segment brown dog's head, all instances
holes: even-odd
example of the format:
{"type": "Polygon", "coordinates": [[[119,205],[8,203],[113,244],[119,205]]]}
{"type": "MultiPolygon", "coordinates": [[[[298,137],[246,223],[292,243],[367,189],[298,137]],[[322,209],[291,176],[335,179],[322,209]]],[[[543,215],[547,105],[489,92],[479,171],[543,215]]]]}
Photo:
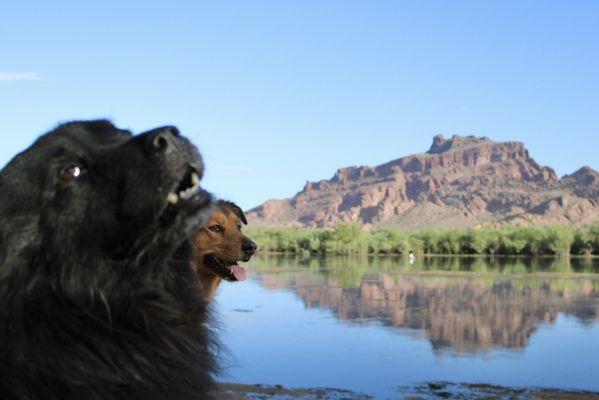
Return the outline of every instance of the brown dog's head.
{"type": "Polygon", "coordinates": [[[244,268],[238,265],[238,261],[249,261],[257,249],[257,245],[242,233],[242,224],[247,225],[246,217],[240,207],[229,201],[219,200],[217,204],[217,209],[204,225],[196,237],[195,241],[198,254],[198,268],[203,267],[223,279],[230,281],[245,280],[246,276],[244,268]]]}

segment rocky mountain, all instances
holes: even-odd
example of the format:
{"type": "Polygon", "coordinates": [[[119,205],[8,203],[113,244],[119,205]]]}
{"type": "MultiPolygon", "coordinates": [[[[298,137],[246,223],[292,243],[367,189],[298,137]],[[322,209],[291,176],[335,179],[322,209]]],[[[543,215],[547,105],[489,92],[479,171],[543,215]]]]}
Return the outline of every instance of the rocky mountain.
{"type": "Polygon", "coordinates": [[[586,166],[560,180],[553,169],[538,164],[521,142],[495,142],[486,137],[457,136],[447,139],[439,135],[434,138],[431,148],[426,153],[407,156],[375,167],[366,166],[342,168],[330,179],[317,182],[307,182],[303,189],[290,199],[270,200],[248,212],[248,218],[252,226],[287,226],[332,227],[337,223],[355,221],[367,227],[378,226],[394,226],[410,229],[429,227],[468,227],[509,224],[522,225],[545,225],[567,223],[578,224],[599,221],[599,173],[586,166]]]}

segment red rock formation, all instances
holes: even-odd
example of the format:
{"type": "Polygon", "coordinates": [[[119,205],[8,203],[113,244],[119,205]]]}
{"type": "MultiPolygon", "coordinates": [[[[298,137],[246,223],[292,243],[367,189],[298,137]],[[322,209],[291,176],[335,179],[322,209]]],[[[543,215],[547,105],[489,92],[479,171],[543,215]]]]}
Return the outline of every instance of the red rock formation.
{"type": "Polygon", "coordinates": [[[339,222],[355,221],[366,226],[396,226],[404,228],[442,227],[466,227],[484,224],[498,225],[508,223],[529,224],[585,223],[599,220],[599,174],[587,167],[559,180],[552,168],[539,166],[520,142],[494,142],[487,138],[453,136],[450,140],[438,135],[427,153],[408,156],[374,167],[367,166],[342,168],[329,180],[307,182],[303,189],[292,198],[284,200],[271,200],[249,211],[248,216],[254,226],[287,226],[330,227],[339,222]]]}

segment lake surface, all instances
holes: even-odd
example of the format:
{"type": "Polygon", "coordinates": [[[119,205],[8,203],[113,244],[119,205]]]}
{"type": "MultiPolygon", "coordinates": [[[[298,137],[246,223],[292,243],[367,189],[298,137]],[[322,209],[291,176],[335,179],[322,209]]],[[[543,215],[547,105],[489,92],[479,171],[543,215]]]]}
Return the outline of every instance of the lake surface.
{"type": "Polygon", "coordinates": [[[397,398],[397,388],[433,381],[484,383],[512,386],[536,386],[599,391],[599,259],[581,259],[454,258],[448,257],[417,258],[411,265],[406,258],[346,258],[306,259],[261,256],[248,265],[249,280],[238,283],[223,283],[217,296],[216,304],[223,326],[222,338],[230,352],[225,380],[243,383],[279,384],[289,387],[333,387],[353,390],[381,398],[397,398]]]}

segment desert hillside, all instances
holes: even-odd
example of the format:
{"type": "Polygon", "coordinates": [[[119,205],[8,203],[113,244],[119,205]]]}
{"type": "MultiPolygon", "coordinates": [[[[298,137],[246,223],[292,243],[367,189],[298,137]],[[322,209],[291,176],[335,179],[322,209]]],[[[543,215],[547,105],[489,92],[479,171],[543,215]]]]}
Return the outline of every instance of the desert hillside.
{"type": "Polygon", "coordinates": [[[307,182],[303,189],[290,199],[270,200],[248,212],[248,218],[252,226],[286,226],[331,227],[337,223],[354,221],[366,226],[392,226],[410,229],[429,227],[444,227],[451,228],[509,224],[522,225],[548,225],[566,223],[579,224],[599,221],[599,173],[586,166],[559,179],[552,168],[538,165],[521,142],[495,142],[486,137],[456,136],[446,139],[440,134],[434,138],[431,148],[425,153],[406,156],[375,167],[364,166],[339,169],[331,179],[317,182],[307,182]]]}

